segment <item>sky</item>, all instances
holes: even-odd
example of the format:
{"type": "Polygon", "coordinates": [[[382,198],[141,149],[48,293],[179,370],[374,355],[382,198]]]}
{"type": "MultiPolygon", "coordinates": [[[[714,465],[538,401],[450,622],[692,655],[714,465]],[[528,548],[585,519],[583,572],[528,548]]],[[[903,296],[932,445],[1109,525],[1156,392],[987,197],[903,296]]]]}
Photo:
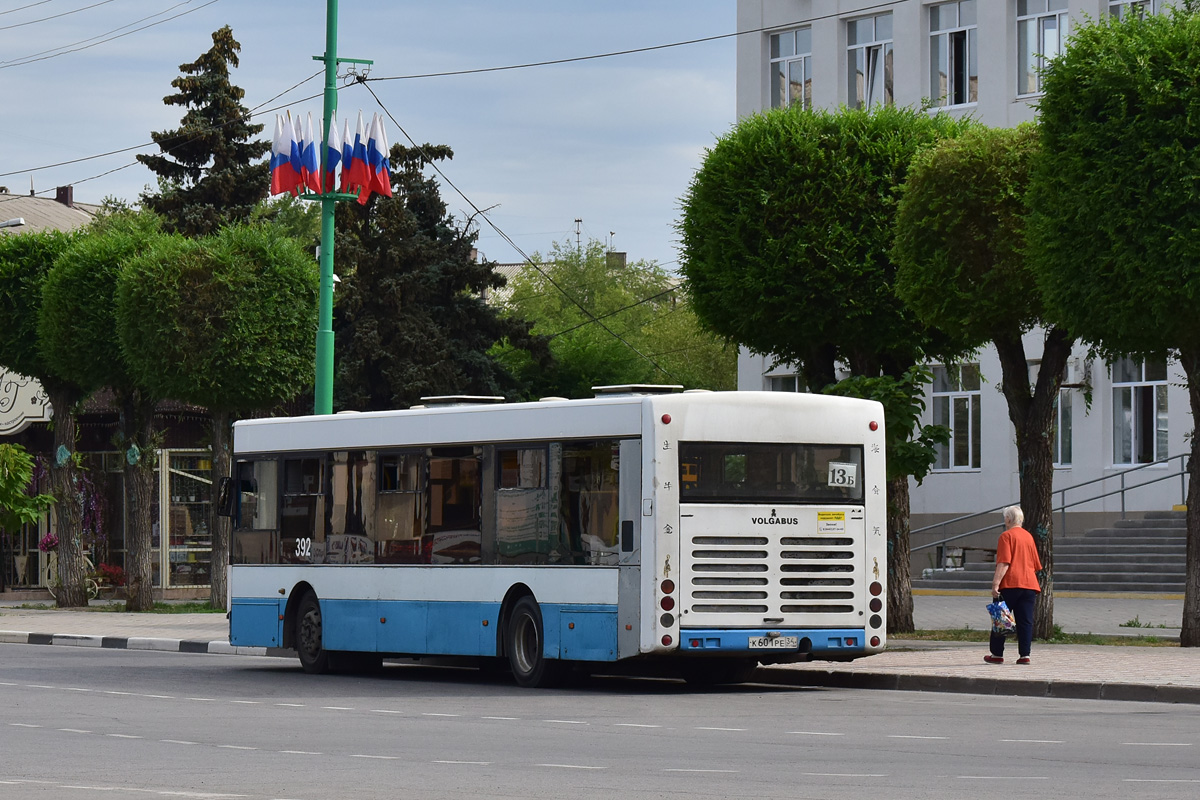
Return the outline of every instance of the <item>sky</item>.
{"type": "MultiPolygon", "coordinates": [[[[379,102],[361,84],[339,91],[338,119],[389,111],[416,142],[450,145],[455,158],[440,167],[468,199],[443,184],[442,195],[456,219],[465,220],[477,206],[526,253],[547,253],[554,243],[596,240],[670,270],[677,269],[679,202],[707,149],[734,124],[734,38],[569,63],[444,77],[410,77],[431,73],[492,68],[647,48],[735,32],[735,4],[729,0],[658,0],[455,2],[451,0],[341,0],[338,56],[374,60],[368,78],[399,78],[370,82],[379,102]]],[[[275,107],[321,119],[321,75],[274,99],[322,68],[312,57],[324,53],[326,1],[310,0],[2,0],[0,9],[0,184],[19,194],[34,190],[52,198],[55,186],[73,184],[76,201],[97,203],[110,196],[134,202],[154,176],[134,160],[135,152],[158,152],[154,145],[55,167],[51,165],[148,144],[151,132],[176,128],[185,109],[162,103],[183,65],[212,47],[211,33],[228,23],[242,48],[232,81],[245,90],[244,106],[263,109],[264,140],[273,132],[275,107]]],[[[522,255],[484,224],[477,246],[486,258],[504,263],[522,260],[522,255]]],[[[407,143],[401,131],[387,121],[389,141],[407,143]]]]}

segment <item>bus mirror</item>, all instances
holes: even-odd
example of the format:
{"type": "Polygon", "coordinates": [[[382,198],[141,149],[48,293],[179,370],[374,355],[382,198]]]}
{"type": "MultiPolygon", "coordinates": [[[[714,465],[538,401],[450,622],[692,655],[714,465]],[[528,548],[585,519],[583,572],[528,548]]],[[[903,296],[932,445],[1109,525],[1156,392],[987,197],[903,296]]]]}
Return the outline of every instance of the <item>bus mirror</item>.
{"type": "Polygon", "coordinates": [[[233,482],[231,478],[227,477],[219,479],[217,495],[217,512],[218,516],[232,517],[234,510],[234,503],[233,482]]]}

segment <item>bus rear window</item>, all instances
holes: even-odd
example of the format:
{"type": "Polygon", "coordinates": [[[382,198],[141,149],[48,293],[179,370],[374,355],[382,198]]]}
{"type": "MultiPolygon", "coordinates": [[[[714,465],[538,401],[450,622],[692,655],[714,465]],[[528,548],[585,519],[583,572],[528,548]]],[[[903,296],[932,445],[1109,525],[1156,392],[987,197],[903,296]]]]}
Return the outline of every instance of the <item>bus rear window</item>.
{"type": "Polygon", "coordinates": [[[856,445],[680,442],[680,502],[736,503],[755,502],[796,503],[863,502],[863,448],[856,445]]]}

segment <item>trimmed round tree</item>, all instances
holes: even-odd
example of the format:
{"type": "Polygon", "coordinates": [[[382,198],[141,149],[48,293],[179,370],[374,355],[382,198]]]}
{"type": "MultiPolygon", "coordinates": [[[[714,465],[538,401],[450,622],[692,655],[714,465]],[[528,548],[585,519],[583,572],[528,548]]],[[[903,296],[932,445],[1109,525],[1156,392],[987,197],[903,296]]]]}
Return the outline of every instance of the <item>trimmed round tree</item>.
{"type": "Polygon", "coordinates": [[[1073,345],[1072,336],[1048,320],[1033,273],[1025,259],[1026,198],[1031,162],[1037,150],[1038,136],[1035,126],[1026,125],[1013,129],[990,129],[978,125],[917,155],[907,177],[897,216],[893,256],[898,266],[896,292],[924,323],[938,329],[968,351],[990,342],[996,347],[1002,370],[1002,388],[1014,427],[1018,454],[1021,503],[1028,528],[1035,538],[1044,570],[1034,634],[1045,639],[1053,635],[1053,547],[1052,526],[1054,413],[1064,370],[1073,345]],[[1032,385],[1022,336],[1037,325],[1045,329],[1040,371],[1032,385]]]}
{"type": "MultiPolygon", "coordinates": [[[[132,375],[159,395],[205,406],[212,416],[213,479],[230,475],[229,426],[234,415],[272,407],[287,400],[312,383],[318,288],[318,266],[296,241],[270,226],[236,225],[203,239],[161,238],[147,250],[124,263],[117,285],[117,318],[122,350],[132,375]]],[[[212,520],[212,604],[225,608],[230,541],[228,519],[214,516],[212,520]]]]}
{"type": "Polygon", "coordinates": [[[117,333],[116,290],[121,263],[149,247],[154,238],[162,235],[155,215],[120,212],[101,218],[56,260],[44,283],[39,322],[41,348],[46,361],[57,374],[91,390],[111,386],[120,404],[120,449],[125,451],[124,485],[126,516],[125,544],[127,551],[127,610],[150,611],[153,607],[152,552],[152,511],[157,444],[154,427],[155,395],[136,382],[125,365],[117,333]]]}
{"type": "MultiPolygon", "coordinates": [[[[704,325],[729,341],[798,365],[809,389],[819,392],[836,381],[835,362],[846,364],[853,375],[868,378],[888,376],[896,389],[916,363],[934,354],[933,337],[894,293],[895,265],[890,255],[898,194],[914,154],[958,133],[970,123],[913,109],[887,106],[871,110],[813,110],[777,109],[743,119],[710,150],[682,200],[681,265],[696,314],[704,325]]],[[[888,626],[892,632],[913,630],[909,569],[908,476],[896,475],[888,478],[889,511],[888,626]]],[[[924,432],[915,426],[896,442],[920,440],[924,432]]],[[[846,387],[848,393],[877,392],[881,388],[846,387]]]]}
{"type": "Polygon", "coordinates": [[[0,363],[21,374],[39,380],[47,392],[54,411],[54,452],[48,458],[51,488],[55,501],[55,522],[59,541],[58,574],[61,590],[55,594],[59,607],[75,607],[88,605],[84,584],[85,573],[82,549],[82,497],[77,489],[76,463],[72,455],[76,442],[76,410],[85,393],[82,387],[56,374],[43,357],[38,332],[39,311],[42,303],[42,287],[56,259],[72,243],[73,235],[52,231],[0,236],[0,321],[0,363]]]}
{"type": "MultiPolygon", "coordinates": [[[[1200,327],[1192,310],[1200,305],[1200,207],[1195,197],[1200,170],[1200,59],[1196,58],[1200,19],[1192,2],[1161,14],[1102,19],[1076,31],[1065,53],[1053,61],[1045,77],[1045,95],[1040,104],[1041,150],[1033,166],[1028,233],[1031,260],[1049,313],[1109,357],[1125,355],[1142,358],[1176,354],[1186,375],[1193,421],[1200,418],[1200,327]]],[[[1181,638],[1183,646],[1200,646],[1200,437],[1192,436],[1187,511],[1187,572],[1181,638]]]]}

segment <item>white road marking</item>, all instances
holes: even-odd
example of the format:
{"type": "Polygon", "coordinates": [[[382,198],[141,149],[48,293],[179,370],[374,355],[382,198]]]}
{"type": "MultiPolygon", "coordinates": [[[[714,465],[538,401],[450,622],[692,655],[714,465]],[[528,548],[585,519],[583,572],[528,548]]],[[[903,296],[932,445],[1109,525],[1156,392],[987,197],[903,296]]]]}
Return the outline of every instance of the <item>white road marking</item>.
{"type": "Polygon", "coordinates": [[[590,724],[586,721],[570,720],[550,719],[546,719],[542,721],[548,723],[566,724],[570,724],[585,725],[590,724]]]}
{"type": "Polygon", "coordinates": [[[0,682],[0,686],[18,686],[20,685],[16,683],[4,682],[0,682]]]}
{"type": "Polygon", "coordinates": [[[1193,746],[1192,743],[1166,742],[1123,742],[1122,745],[1127,746],[1139,746],[1162,747],[1186,747],[1193,746]]]}
{"type": "Polygon", "coordinates": [[[165,740],[160,740],[161,742],[166,743],[171,743],[185,745],[193,745],[197,744],[196,742],[181,740],[173,740],[167,739],[165,740]]]}
{"type": "Polygon", "coordinates": [[[232,700],[228,702],[235,704],[246,704],[251,705],[261,704],[261,701],[237,700],[232,700]]]}
{"type": "Polygon", "coordinates": [[[141,739],[145,737],[134,735],[118,734],[112,733],[110,734],[106,734],[106,736],[114,738],[133,739],[141,739]]]}
{"type": "MultiPolygon", "coordinates": [[[[493,720],[508,721],[518,721],[519,718],[510,717],[492,716],[485,716],[481,719],[493,720]]],[[[476,763],[475,761],[470,763],[476,763]]]]}
{"type": "Polygon", "coordinates": [[[251,751],[259,749],[256,747],[245,746],[227,745],[217,745],[218,748],[226,749],[245,750],[251,751]]]}
{"type": "Polygon", "coordinates": [[[738,770],[712,769],[696,769],[674,768],[668,768],[663,770],[666,772],[695,773],[724,773],[735,774],[739,772],[738,770]]]}
{"type": "Polygon", "coordinates": [[[938,736],[906,735],[890,735],[886,738],[908,739],[929,740],[945,740],[950,737],[938,736]]]}
{"type": "Polygon", "coordinates": [[[647,724],[625,723],[615,723],[614,726],[619,727],[646,728],[661,728],[661,725],[647,724]]]}
{"type": "Polygon", "coordinates": [[[27,688],[55,689],[56,687],[45,685],[35,685],[29,684],[31,685],[26,685],[26,689],[27,688]]]}
{"type": "Polygon", "coordinates": [[[114,695],[126,696],[130,696],[134,693],[120,691],[110,690],[104,690],[103,693],[114,695]]]}
{"type": "Polygon", "coordinates": [[[747,729],[740,728],[718,727],[708,727],[698,726],[694,729],[699,730],[722,731],[739,732],[743,732],[747,729]]]}
{"type": "Polygon", "coordinates": [[[431,712],[423,712],[422,715],[424,716],[439,717],[460,717],[460,714],[443,713],[431,712]]]}
{"type": "Polygon", "coordinates": [[[1000,742],[1005,743],[1036,743],[1040,744],[1045,743],[1065,743],[1061,740],[1042,740],[1020,739],[1001,739],[1000,742]]]}
{"type": "Polygon", "coordinates": [[[954,776],[958,779],[973,780],[1048,780],[1048,777],[1040,776],[1018,776],[1014,775],[996,776],[962,775],[954,776]]]}
{"type": "Polygon", "coordinates": [[[216,702],[215,698],[190,697],[188,697],[190,698],[185,698],[190,701],[205,702],[216,702]]]}
{"type": "Polygon", "coordinates": [[[88,730],[74,729],[70,729],[64,728],[62,729],[57,729],[58,731],[63,732],[67,732],[83,734],[89,734],[92,732],[88,730]]]}
{"type": "Polygon", "coordinates": [[[350,707],[335,707],[329,706],[331,707],[321,707],[322,710],[355,710],[350,707]]]}
{"type": "Polygon", "coordinates": [[[17,727],[34,728],[40,728],[43,726],[37,724],[17,723],[9,723],[9,725],[17,727]]]}
{"type": "Polygon", "coordinates": [[[152,699],[175,699],[174,696],[157,695],[147,694],[142,695],[137,695],[139,696],[152,699]]]}
{"type": "Polygon", "coordinates": [[[274,705],[281,707],[297,707],[301,708],[304,707],[304,704],[292,703],[277,703],[274,705]]]}
{"type": "Polygon", "coordinates": [[[445,760],[435,760],[430,763],[458,765],[489,765],[493,762],[475,761],[445,760]]]}
{"type": "Polygon", "coordinates": [[[392,756],[361,754],[353,754],[349,757],[358,758],[384,760],[398,760],[400,757],[392,756]]]}
{"type": "Polygon", "coordinates": [[[805,772],[801,775],[817,777],[840,777],[859,778],[870,777],[877,778],[888,777],[887,773],[831,773],[809,772],[805,772]]]}
{"type": "Polygon", "coordinates": [[[1136,782],[1159,783],[1200,783],[1200,779],[1123,779],[1124,782],[1136,782]]]}
{"type": "Polygon", "coordinates": [[[90,692],[95,691],[87,688],[69,687],[64,687],[64,691],[85,692],[90,692]]]}
{"type": "Polygon", "coordinates": [[[403,712],[398,710],[382,709],[371,709],[372,713],[391,714],[402,714],[403,712]]]}
{"type": "Polygon", "coordinates": [[[323,753],[309,751],[287,750],[279,751],[282,754],[288,754],[311,755],[323,755],[323,753]]]}
{"type": "Polygon", "coordinates": [[[603,766],[575,765],[565,764],[545,763],[543,764],[538,764],[535,766],[551,768],[575,769],[588,770],[602,770],[608,768],[603,766]]]}
{"type": "Polygon", "coordinates": [[[834,737],[847,735],[845,733],[825,732],[803,731],[793,731],[789,734],[799,735],[816,736],[830,736],[834,737]]]}

